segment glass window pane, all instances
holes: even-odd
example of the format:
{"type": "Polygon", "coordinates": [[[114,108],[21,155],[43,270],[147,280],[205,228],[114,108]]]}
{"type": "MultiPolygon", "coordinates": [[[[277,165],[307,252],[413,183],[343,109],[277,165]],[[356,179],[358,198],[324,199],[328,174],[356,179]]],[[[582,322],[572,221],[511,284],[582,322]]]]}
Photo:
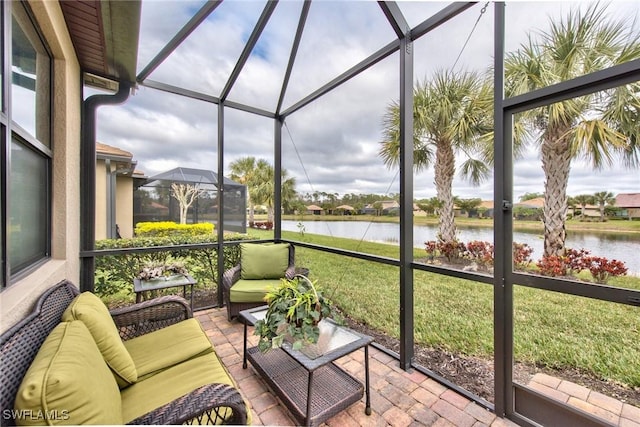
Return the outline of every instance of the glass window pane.
{"type": "Polygon", "coordinates": [[[11,271],[15,273],[36,261],[48,255],[48,241],[49,237],[48,226],[49,199],[48,180],[48,162],[46,158],[27,148],[14,138],[11,145],[10,193],[11,197],[9,235],[9,248],[11,271]]]}
{"type": "Polygon", "coordinates": [[[12,83],[11,87],[12,103],[11,114],[13,121],[37,138],[42,143],[49,146],[50,89],[50,60],[42,43],[36,31],[25,10],[16,4],[13,9],[12,20],[12,83]]]}

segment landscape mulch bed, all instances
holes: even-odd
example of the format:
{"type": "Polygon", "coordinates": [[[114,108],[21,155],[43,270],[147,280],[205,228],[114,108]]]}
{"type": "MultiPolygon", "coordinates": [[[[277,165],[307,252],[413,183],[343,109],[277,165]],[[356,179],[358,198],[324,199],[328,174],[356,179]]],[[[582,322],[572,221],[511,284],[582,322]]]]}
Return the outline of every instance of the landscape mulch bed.
{"type": "MultiPolygon", "coordinates": [[[[416,346],[414,350],[414,364],[433,372],[462,388],[490,402],[494,403],[494,373],[493,360],[485,359],[457,354],[441,349],[416,346]]],[[[575,369],[552,369],[547,367],[521,363],[515,363],[513,369],[514,382],[526,385],[536,373],[543,373],[575,383],[640,408],[640,388],[631,388],[612,382],[599,379],[588,373],[575,369]]],[[[398,339],[388,336],[365,325],[347,317],[346,322],[349,327],[359,332],[372,336],[377,344],[398,354],[400,349],[400,343],[398,339]]]]}

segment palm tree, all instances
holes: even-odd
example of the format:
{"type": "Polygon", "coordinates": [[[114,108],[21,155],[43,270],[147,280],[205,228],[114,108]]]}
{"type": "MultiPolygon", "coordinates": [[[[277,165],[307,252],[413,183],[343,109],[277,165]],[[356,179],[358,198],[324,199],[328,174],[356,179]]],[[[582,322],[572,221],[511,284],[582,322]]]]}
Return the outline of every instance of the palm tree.
{"type": "MultiPolygon", "coordinates": [[[[255,178],[256,183],[253,195],[255,201],[259,203],[267,206],[267,211],[268,215],[267,219],[270,223],[274,221],[274,192],[275,175],[274,168],[264,161],[264,164],[260,164],[256,171],[255,178]]],[[[285,169],[281,169],[281,177],[282,185],[281,190],[282,206],[287,206],[296,198],[295,185],[295,177],[287,178],[288,173],[285,169]]]]}
{"type": "Polygon", "coordinates": [[[581,210],[580,221],[584,220],[585,216],[586,205],[594,203],[594,197],[590,195],[584,194],[580,195],[578,195],[573,198],[576,204],[580,206],[581,210]]]}
{"type": "MultiPolygon", "coordinates": [[[[414,90],[414,167],[416,171],[428,168],[433,162],[437,197],[440,203],[439,216],[439,238],[445,242],[456,241],[456,229],[454,219],[452,184],[456,169],[455,160],[457,154],[464,154],[467,159],[460,168],[460,173],[476,185],[488,176],[490,172],[487,163],[491,160],[486,151],[481,149],[481,142],[492,132],[492,88],[488,79],[476,73],[441,70],[435,73],[432,80],[417,84],[414,90]]],[[[379,152],[388,168],[395,167],[399,162],[400,143],[399,138],[399,103],[393,103],[388,108],[383,121],[384,126],[382,146],[379,152]]]]}
{"type": "Polygon", "coordinates": [[[249,209],[249,222],[250,224],[254,222],[254,206],[255,206],[251,197],[251,193],[253,184],[253,179],[256,169],[256,158],[249,156],[238,159],[232,162],[229,167],[231,172],[230,178],[235,181],[246,186],[247,186],[246,196],[249,209]]]}
{"type": "Polygon", "coordinates": [[[611,192],[604,191],[598,192],[593,195],[593,201],[599,205],[600,217],[600,222],[604,222],[605,210],[605,204],[610,205],[614,205],[616,201],[615,195],[611,192]]]}
{"type": "MultiPolygon", "coordinates": [[[[568,100],[525,112],[518,116],[518,120],[526,124],[531,135],[535,135],[541,151],[542,165],[545,174],[544,191],[544,255],[563,255],[565,250],[565,218],[567,207],[567,186],[572,158],[585,158],[596,169],[611,165],[615,156],[620,154],[626,166],[635,167],[640,163],[638,158],[640,129],[637,124],[640,113],[640,83],[631,84],[568,100]]],[[[573,11],[559,22],[551,21],[549,30],[540,34],[542,39],[536,40],[530,33],[529,40],[514,53],[507,55],[505,63],[505,93],[510,97],[611,67],[640,57],[640,36],[634,28],[622,21],[612,21],[606,18],[605,9],[595,5],[584,11],[573,11]]]]}
{"type": "Polygon", "coordinates": [[[269,168],[273,169],[265,159],[256,159],[250,156],[236,160],[230,164],[231,174],[231,179],[247,186],[247,204],[249,207],[249,223],[254,223],[254,212],[257,199],[255,193],[259,191],[259,187],[268,179],[272,179],[273,173],[271,170],[271,178],[269,178],[269,168]]]}

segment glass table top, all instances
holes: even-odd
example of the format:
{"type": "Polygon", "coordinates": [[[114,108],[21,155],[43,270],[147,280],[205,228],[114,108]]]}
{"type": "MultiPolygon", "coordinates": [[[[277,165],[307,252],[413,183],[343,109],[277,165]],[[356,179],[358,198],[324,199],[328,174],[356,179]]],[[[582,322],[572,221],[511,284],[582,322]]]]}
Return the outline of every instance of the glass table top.
{"type": "MultiPolygon", "coordinates": [[[[358,333],[340,325],[331,319],[324,319],[317,324],[320,330],[320,335],[317,343],[305,346],[299,351],[293,349],[290,343],[285,341],[282,347],[285,351],[301,361],[308,358],[311,362],[321,356],[335,355],[331,359],[335,359],[351,351],[353,346],[360,347],[368,344],[372,341],[372,338],[358,333]]],[[[241,313],[248,323],[253,326],[257,321],[264,319],[267,311],[266,307],[249,310],[241,313]]]]}

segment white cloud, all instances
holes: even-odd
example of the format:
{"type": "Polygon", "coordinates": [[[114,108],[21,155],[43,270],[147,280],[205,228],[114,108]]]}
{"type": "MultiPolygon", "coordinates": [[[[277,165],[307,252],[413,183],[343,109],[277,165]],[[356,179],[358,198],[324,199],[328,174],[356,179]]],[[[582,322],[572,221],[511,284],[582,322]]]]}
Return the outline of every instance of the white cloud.
{"type": "MultiPolygon", "coordinates": [[[[389,103],[398,97],[399,81],[398,72],[399,62],[397,53],[287,118],[283,136],[283,167],[297,180],[299,192],[322,191],[341,194],[399,192],[396,171],[387,169],[378,155],[383,115],[389,103]]],[[[141,87],[123,106],[99,108],[98,140],[131,151],[141,170],[151,175],[179,166],[217,170],[217,106],[141,87]]],[[[285,101],[285,109],[393,40],[394,34],[376,2],[313,2],[285,101]]],[[[149,78],[216,96],[220,93],[265,3],[248,2],[224,2],[149,78]]],[[[276,106],[301,6],[298,2],[280,2],[257,47],[257,54],[251,56],[228,99],[270,110],[276,106]]],[[[453,65],[484,5],[479,3],[444,26],[414,43],[415,79],[422,79],[436,69],[453,65]]],[[[225,108],[224,154],[226,172],[231,161],[249,155],[273,161],[273,120],[225,108]]],[[[138,68],[144,67],[198,9],[201,2],[144,1],[138,68]]],[[[629,192],[640,190],[637,172],[616,168],[594,174],[589,167],[575,163],[571,175],[569,193],[602,191],[629,192]]],[[[548,14],[566,12],[568,6],[555,3],[511,3],[507,5],[507,46],[513,48],[521,42],[526,31],[544,26],[548,14]]],[[[493,5],[489,5],[458,61],[458,68],[484,70],[491,65],[493,52],[493,5]]],[[[514,197],[529,192],[542,192],[544,179],[539,158],[533,151],[514,168],[514,197]]],[[[448,3],[400,2],[400,7],[412,26],[444,7],[448,3]]],[[[453,193],[461,197],[493,198],[492,179],[476,189],[456,176],[453,193]]],[[[417,199],[435,196],[432,170],[414,175],[414,191],[417,199]]],[[[628,16],[638,12],[632,3],[613,2],[612,11],[626,10],[628,16]]]]}

